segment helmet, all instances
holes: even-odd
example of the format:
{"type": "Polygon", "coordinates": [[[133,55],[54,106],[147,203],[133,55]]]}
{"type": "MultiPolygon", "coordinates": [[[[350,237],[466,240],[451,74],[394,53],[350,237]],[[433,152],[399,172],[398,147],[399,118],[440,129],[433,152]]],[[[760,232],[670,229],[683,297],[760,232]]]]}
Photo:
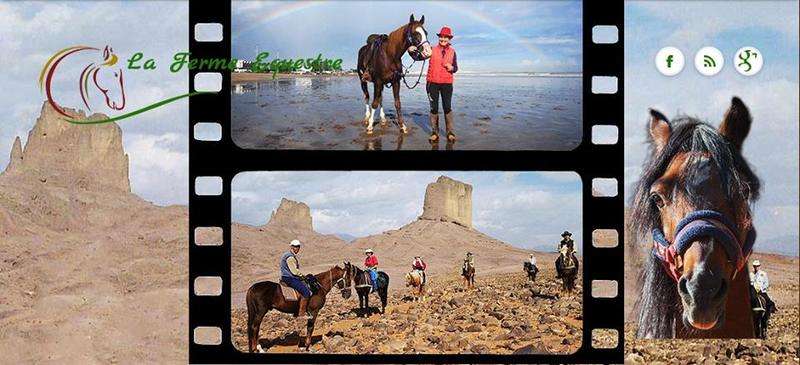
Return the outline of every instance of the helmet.
{"type": "Polygon", "coordinates": [[[761,266],[760,261],[756,259],[756,261],[755,259],[752,263],[752,266],[761,266]]]}
{"type": "Polygon", "coordinates": [[[373,250],[368,248],[368,249],[365,250],[365,253],[373,253],[373,250]]]}
{"type": "Polygon", "coordinates": [[[290,244],[291,247],[301,247],[301,242],[299,240],[295,239],[296,240],[292,240],[290,244]]]}

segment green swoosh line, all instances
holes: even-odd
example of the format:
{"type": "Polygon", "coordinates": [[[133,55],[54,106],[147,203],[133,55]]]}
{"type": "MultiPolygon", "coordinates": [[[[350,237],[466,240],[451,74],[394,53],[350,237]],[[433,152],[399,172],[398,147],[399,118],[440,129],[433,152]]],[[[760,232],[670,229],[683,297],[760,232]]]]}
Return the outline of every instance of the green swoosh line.
{"type": "Polygon", "coordinates": [[[183,94],[160,101],[146,106],[136,110],[116,117],[99,120],[79,120],[63,118],[66,121],[73,124],[87,125],[108,123],[117,121],[131,117],[178,100],[184,98],[202,94],[211,94],[214,92],[193,92],[191,93],[183,94]]]}

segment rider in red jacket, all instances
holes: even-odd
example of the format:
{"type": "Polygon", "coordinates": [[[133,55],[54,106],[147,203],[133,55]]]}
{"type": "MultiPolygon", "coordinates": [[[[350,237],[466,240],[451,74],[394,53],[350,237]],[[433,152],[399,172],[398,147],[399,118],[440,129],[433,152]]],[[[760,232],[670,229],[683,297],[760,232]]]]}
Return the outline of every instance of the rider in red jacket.
{"type": "Polygon", "coordinates": [[[429,61],[426,89],[430,103],[430,120],[432,132],[429,139],[431,143],[438,142],[439,122],[438,110],[439,96],[441,95],[445,118],[447,137],[448,142],[454,142],[456,138],[453,127],[453,116],[451,108],[451,102],[453,90],[454,73],[458,72],[458,67],[455,49],[450,45],[450,41],[453,37],[452,31],[449,27],[445,26],[438,32],[439,42],[432,50],[432,55],[429,61]]]}
{"type": "Polygon", "coordinates": [[[364,264],[366,268],[370,275],[371,282],[373,291],[377,291],[378,286],[377,283],[377,272],[378,260],[374,253],[372,249],[367,249],[365,252],[366,256],[364,264]]]}
{"type": "Polygon", "coordinates": [[[426,275],[425,271],[427,267],[427,266],[423,259],[419,256],[415,256],[413,261],[412,264],[412,270],[419,270],[422,274],[422,280],[424,284],[426,281],[426,275]]]}

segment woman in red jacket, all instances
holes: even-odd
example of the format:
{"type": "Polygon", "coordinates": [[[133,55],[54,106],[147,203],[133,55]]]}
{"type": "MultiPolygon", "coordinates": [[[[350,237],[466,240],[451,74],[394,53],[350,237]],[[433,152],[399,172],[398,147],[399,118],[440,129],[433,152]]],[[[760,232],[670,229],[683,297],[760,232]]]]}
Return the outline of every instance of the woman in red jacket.
{"type": "Polygon", "coordinates": [[[441,28],[438,34],[439,40],[438,44],[433,48],[429,63],[426,88],[431,108],[430,115],[430,120],[432,133],[429,139],[432,142],[437,142],[439,138],[438,134],[439,130],[439,118],[438,111],[439,97],[441,96],[443,109],[444,109],[447,138],[448,142],[454,142],[456,138],[453,128],[453,117],[451,107],[451,98],[452,98],[454,74],[458,69],[456,54],[454,48],[450,45],[450,41],[453,37],[451,29],[446,26],[441,28]]]}

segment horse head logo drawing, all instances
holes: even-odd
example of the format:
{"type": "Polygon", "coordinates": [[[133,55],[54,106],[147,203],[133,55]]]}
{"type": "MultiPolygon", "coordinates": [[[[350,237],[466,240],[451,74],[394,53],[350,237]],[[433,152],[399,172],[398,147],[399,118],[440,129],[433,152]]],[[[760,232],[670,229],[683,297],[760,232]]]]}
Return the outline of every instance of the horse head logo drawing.
{"type": "Polygon", "coordinates": [[[117,65],[118,57],[110,46],[106,46],[101,50],[95,47],[83,46],[72,46],[59,51],[50,58],[41,71],[39,79],[39,87],[45,94],[50,105],[59,113],[67,117],[72,117],[55,101],[52,91],[52,83],[58,67],[64,59],[79,52],[96,51],[102,55],[102,60],[90,63],[83,68],[78,83],[78,87],[84,106],[90,111],[92,110],[91,101],[90,84],[102,94],[106,105],[109,109],[120,111],[124,109],[126,103],[122,68],[117,65]],[[112,76],[108,82],[101,73],[107,73],[112,76]]]}

